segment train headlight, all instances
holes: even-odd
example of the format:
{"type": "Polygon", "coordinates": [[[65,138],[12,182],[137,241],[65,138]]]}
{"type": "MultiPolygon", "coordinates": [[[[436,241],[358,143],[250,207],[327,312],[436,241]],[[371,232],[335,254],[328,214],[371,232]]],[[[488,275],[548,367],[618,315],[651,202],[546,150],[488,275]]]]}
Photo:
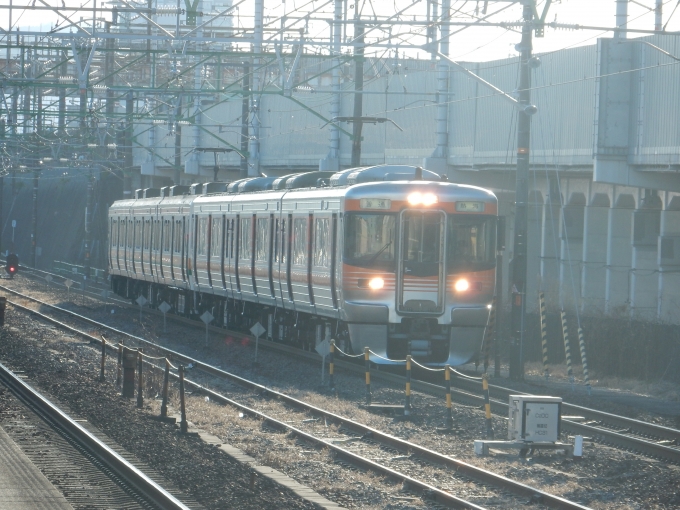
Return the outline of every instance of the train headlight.
{"type": "Polygon", "coordinates": [[[470,282],[466,279],[462,278],[462,279],[457,280],[454,285],[454,287],[455,291],[459,292],[463,292],[467,291],[470,287],[470,282]]]}
{"type": "Polygon", "coordinates": [[[408,195],[407,200],[410,205],[415,206],[419,205],[428,206],[435,204],[439,201],[436,195],[432,193],[425,193],[415,192],[408,195]]]}
{"type": "Polygon", "coordinates": [[[384,286],[384,281],[381,277],[378,277],[371,279],[368,284],[371,289],[374,290],[378,290],[383,288],[384,286]]]}

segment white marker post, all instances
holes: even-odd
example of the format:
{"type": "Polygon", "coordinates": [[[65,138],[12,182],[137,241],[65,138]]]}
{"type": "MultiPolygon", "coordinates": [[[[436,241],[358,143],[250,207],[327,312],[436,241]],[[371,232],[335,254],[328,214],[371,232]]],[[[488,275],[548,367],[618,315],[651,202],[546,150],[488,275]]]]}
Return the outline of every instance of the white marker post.
{"type": "Polygon", "coordinates": [[[137,299],[136,301],[138,304],[140,308],[140,316],[139,320],[141,324],[142,321],[142,307],[147,303],[147,299],[142,295],[140,295],[137,299]]]}
{"type": "Polygon", "coordinates": [[[102,289],[101,295],[104,301],[105,309],[105,313],[107,313],[108,298],[109,294],[109,290],[105,289],[103,291],[102,289]]]}
{"type": "Polygon", "coordinates": [[[255,362],[257,362],[258,352],[259,337],[266,331],[264,327],[258,322],[254,325],[254,326],[250,328],[251,333],[255,336],[256,340],[255,355],[255,362]]]}
{"type": "Polygon", "coordinates": [[[205,341],[206,348],[208,344],[208,327],[209,323],[213,321],[214,319],[213,315],[208,311],[206,311],[200,316],[201,320],[205,323],[206,330],[205,341]]]}
{"type": "Polygon", "coordinates": [[[45,276],[45,279],[47,283],[49,289],[52,280],[52,276],[48,274],[48,275],[45,276]]]}
{"type": "Polygon", "coordinates": [[[321,355],[322,359],[322,364],[321,379],[322,385],[325,378],[325,364],[326,358],[330,353],[330,341],[326,340],[321,341],[316,347],[316,351],[321,355]]]}
{"type": "Polygon", "coordinates": [[[166,313],[171,310],[171,307],[167,302],[163,301],[158,307],[161,312],[162,312],[164,320],[163,325],[164,323],[163,331],[165,334],[166,330],[166,313]]]}
{"type": "Polygon", "coordinates": [[[70,287],[72,286],[73,282],[73,281],[67,278],[64,282],[64,284],[67,288],[67,296],[70,300],[70,287]]]}

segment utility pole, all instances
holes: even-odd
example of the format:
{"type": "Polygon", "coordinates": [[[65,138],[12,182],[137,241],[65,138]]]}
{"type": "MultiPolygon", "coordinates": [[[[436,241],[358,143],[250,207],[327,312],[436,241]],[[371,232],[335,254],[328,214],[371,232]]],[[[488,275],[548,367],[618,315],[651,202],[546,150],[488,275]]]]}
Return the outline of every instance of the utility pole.
{"type": "Polygon", "coordinates": [[[249,109],[250,99],[249,95],[250,85],[250,67],[247,62],[243,64],[243,76],[242,83],[243,89],[241,123],[241,137],[240,142],[241,156],[239,178],[244,178],[248,177],[248,161],[249,139],[249,109]]]}
{"type": "Polygon", "coordinates": [[[133,129],[133,114],[134,102],[133,93],[131,89],[127,94],[126,99],[126,114],[124,140],[124,158],[123,181],[123,188],[124,198],[128,199],[132,198],[132,178],[131,178],[133,163],[133,152],[132,147],[133,129]]]}
{"type": "Polygon", "coordinates": [[[35,166],[34,168],[33,191],[33,205],[32,228],[30,251],[30,258],[33,269],[37,267],[37,255],[36,251],[38,214],[38,197],[39,167],[39,161],[34,161],[35,166]]]}
{"type": "Polygon", "coordinates": [[[173,180],[175,185],[179,185],[181,182],[181,174],[182,170],[181,163],[181,153],[182,131],[182,125],[180,122],[182,110],[182,96],[180,92],[178,99],[177,108],[175,114],[175,130],[174,165],[174,176],[173,180]]]}
{"type": "Polygon", "coordinates": [[[527,257],[527,240],[528,230],[527,226],[528,204],[528,179],[530,155],[530,142],[531,116],[536,110],[531,105],[531,86],[530,63],[532,56],[532,40],[533,0],[524,0],[522,38],[519,46],[520,54],[520,70],[516,181],[514,240],[512,268],[512,289],[510,355],[510,379],[521,381],[524,377],[524,353],[526,297],[527,257]]]}
{"type": "Polygon", "coordinates": [[[362,119],[363,107],[363,90],[364,78],[363,74],[364,58],[364,25],[359,18],[358,11],[358,7],[355,7],[357,11],[357,16],[355,22],[355,40],[357,44],[355,48],[355,90],[353,115],[354,119],[353,124],[351,167],[358,167],[361,163],[361,153],[362,131],[363,123],[362,119]]]}

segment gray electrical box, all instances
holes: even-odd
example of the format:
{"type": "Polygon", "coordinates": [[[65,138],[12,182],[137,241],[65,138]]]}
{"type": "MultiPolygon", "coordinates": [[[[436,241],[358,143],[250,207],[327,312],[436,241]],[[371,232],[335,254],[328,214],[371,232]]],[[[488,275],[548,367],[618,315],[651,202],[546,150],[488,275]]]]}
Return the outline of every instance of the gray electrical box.
{"type": "Polygon", "coordinates": [[[537,442],[556,442],[559,438],[560,433],[561,411],[562,398],[556,397],[550,397],[530,395],[510,395],[509,401],[508,439],[512,441],[537,442]]]}

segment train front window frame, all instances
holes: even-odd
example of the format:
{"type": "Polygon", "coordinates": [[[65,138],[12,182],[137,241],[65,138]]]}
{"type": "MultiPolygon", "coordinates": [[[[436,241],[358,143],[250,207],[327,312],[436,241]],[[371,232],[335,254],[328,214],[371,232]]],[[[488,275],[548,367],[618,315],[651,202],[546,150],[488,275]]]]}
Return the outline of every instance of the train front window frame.
{"type": "Polygon", "coordinates": [[[478,271],[492,269],[496,266],[496,230],[497,220],[495,216],[471,214],[449,214],[447,222],[446,250],[447,270],[448,274],[470,271],[478,271]]]}
{"type": "Polygon", "coordinates": [[[343,259],[345,263],[353,266],[380,269],[391,271],[395,269],[397,249],[396,236],[398,218],[396,213],[358,212],[347,212],[344,219],[345,235],[343,259]]]}

